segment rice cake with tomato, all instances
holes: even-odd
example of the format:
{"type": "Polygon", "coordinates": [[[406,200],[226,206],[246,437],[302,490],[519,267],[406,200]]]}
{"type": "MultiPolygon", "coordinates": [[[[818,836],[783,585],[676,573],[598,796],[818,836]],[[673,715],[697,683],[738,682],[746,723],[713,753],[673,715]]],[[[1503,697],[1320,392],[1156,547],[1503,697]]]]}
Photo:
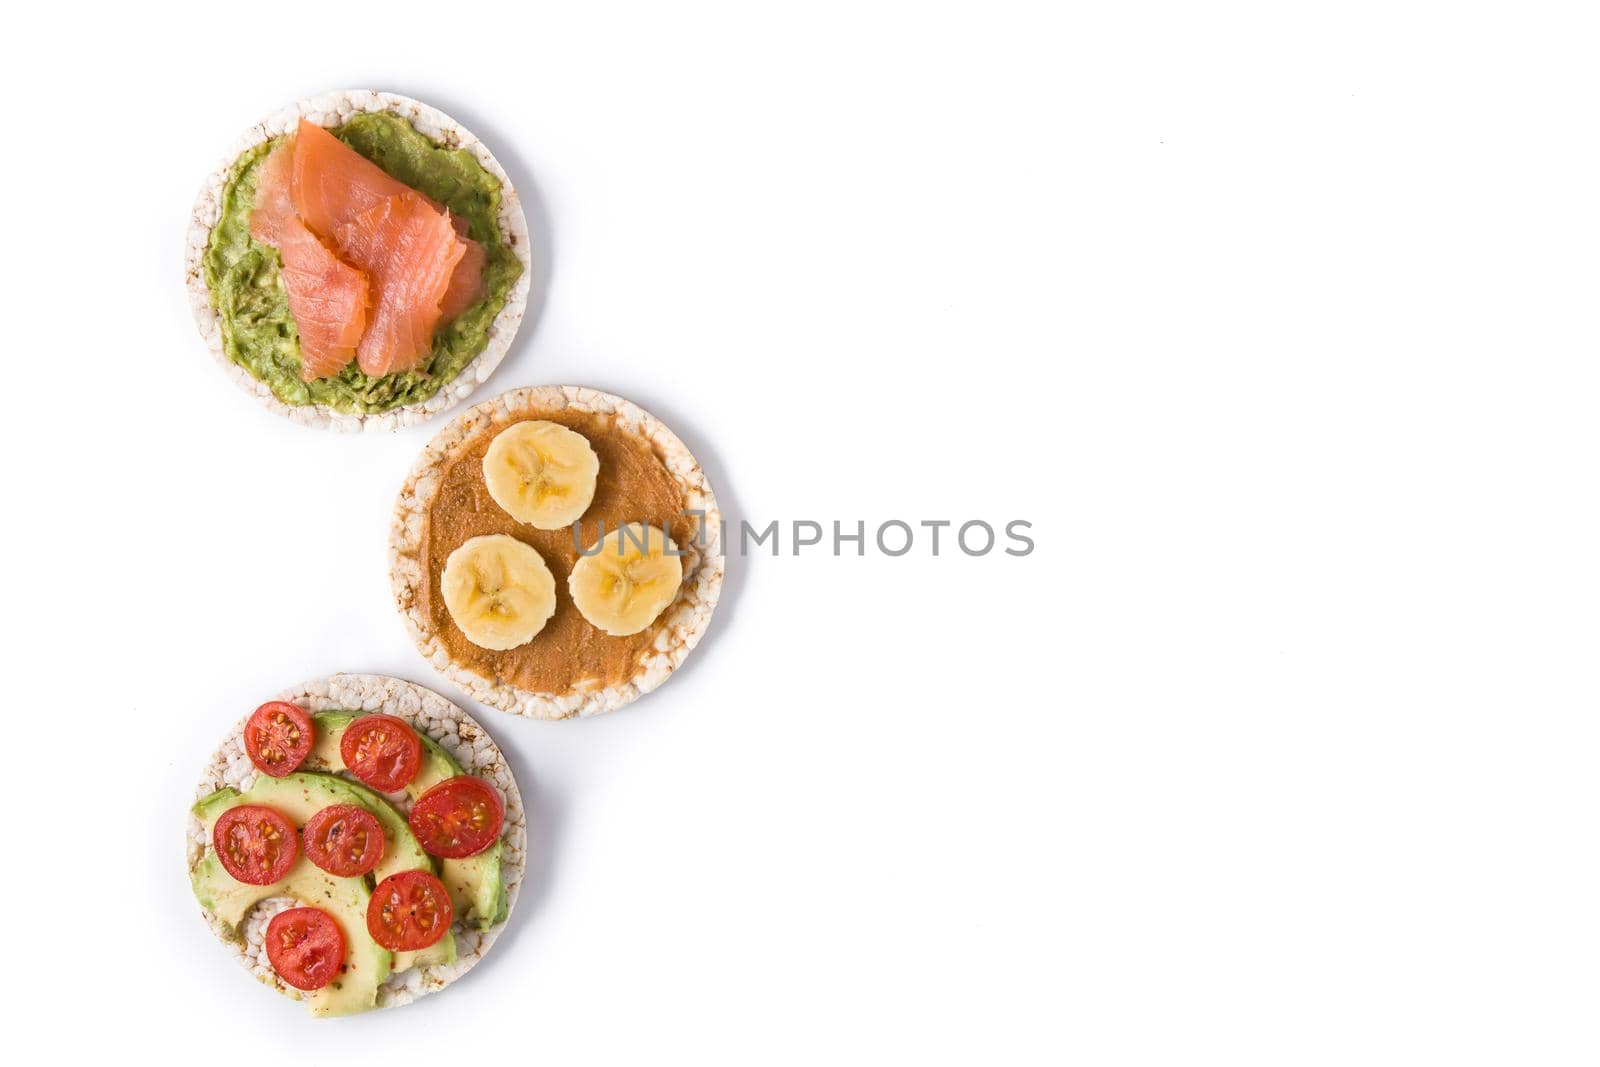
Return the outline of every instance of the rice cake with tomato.
{"type": "MultiPolygon", "coordinates": [[[[340,674],[294,687],[273,698],[304,708],[311,716],[328,712],[395,716],[440,747],[467,774],[483,779],[498,791],[504,802],[504,819],[498,842],[504,913],[498,921],[480,928],[478,916],[462,914],[459,907],[449,932],[454,941],[454,962],[412,967],[392,973],[377,987],[375,1009],[406,1005],[421,996],[441,991],[476,965],[495,943],[513,912],[527,865],[527,817],[510,765],[494,741],[471,716],[436,692],[400,679],[380,675],[340,674]]],[[[222,943],[261,982],[296,1000],[308,996],[288,984],[272,967],[265,944],[265,932],[274,917],[306,902],[286,897],[268,897],[252,907],[235,930],[202,906],[202,915],[222,943]]],[[[247,794],[260,773],[247,748],[244,733],[248,717],[239,722],[214,753],[196,788],[197,801],[228,787],[247,794]]],[[[187,865],[192,878],[207,856],[211,839],[201,819],[191,811],[186,832],[187,865]]],[[[314,752],[297,769],[324,775],[335,771],[314,752]]],[[[382,797],[405,818],[412,805],[404,795],[384,793],[382,797]]]]}

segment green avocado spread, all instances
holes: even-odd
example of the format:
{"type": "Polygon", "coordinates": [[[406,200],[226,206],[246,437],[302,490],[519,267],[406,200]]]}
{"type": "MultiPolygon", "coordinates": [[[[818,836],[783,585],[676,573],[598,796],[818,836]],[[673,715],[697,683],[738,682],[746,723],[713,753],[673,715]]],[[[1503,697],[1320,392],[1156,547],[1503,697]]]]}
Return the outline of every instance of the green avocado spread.
{"type": "Polygon", "coordinates": [[[220,320],[224,349],[229,357],[270,388],[280,401],[293,405],[323,405],[344,413],[378,413],[426,400],[457,375],[487,345],[489,329],[523,267],[497,226],[502,186],[467,150],[439,147],[397,115],[368,112],[330,131],[393,177],[441,203],[469,223],[469,236],[485,246],[484,298],[436,331],[431,352],[414,370],[374,378],[362,372],[354,361],[333,377],[303,382],[298,335],[279,274],[278,251],[251,238],[249,227],[261,162],[283,139],[274,139],[252,148],[239,158],[221,196],[221,217],[212,231],[204,262],[206,282],[220,320]]]}

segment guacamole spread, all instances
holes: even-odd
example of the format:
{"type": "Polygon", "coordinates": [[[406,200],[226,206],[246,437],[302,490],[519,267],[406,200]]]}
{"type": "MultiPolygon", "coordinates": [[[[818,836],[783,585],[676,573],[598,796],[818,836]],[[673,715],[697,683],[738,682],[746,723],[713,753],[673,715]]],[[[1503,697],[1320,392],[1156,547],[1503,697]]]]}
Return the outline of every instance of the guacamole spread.
{"type": "Polygon", "coordinates": [[[220,320],[225,353],[289,405],[323,405],[343,413],[379,413],[429,399],[487,346],[489,327],[501,310],[523,267],[497,226],[502,186],[467,150],[440,148],[398,116],[380,112],[358,115],[330,132],[396,179],[434,199],[468,222],[468,236],[485,246],[484,298],[435,332],[431,353],[415,369],[373,378],[352,362],[334,376],[302,382],[298,334],[279,275],[278,251],[251,238],[249,225],[261,162],[283,139],[277,138],[251,148],[239,158],[221,196],[221,217],[212,231],[204,261],[205,279],[220,320]]]}

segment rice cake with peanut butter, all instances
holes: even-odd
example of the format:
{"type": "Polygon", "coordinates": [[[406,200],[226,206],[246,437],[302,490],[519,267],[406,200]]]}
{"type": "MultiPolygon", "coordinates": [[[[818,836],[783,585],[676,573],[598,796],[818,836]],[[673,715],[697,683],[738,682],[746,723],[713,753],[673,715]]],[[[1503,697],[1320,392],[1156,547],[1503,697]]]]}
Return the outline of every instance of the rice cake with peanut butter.
{"type": "Polygon", "coordinates": [[[704,472],[681,441],[657,419],[624,399],[584,387],[549,386],[514,390],[472,408],[448,424],[425,448],[399,494],[391,529],[391,578],[397,604],[418,648],[441,673],[490,707],[534,718],[555,719],[595,714],[621,707],[662,683],[697,644],[710,620],[722,583],[721,515],[704,472]],[[470,541],[509,537],[535,549],[554,579],[556,601],[547,621],[524,643],[498,650],[473,642],[453,615],[441,583],[447,560],[470,541]],[[543,530],[508,513],[485,478],[484,461],[492,444],[506,429],[532,421],[551,423],[582,436],[598,460],[592,496],[574,525],[543,530]],[[671,602],[643,630],[617,637],[584,617],[568,589],[569,578],[585,552],[621,525],[637,522],[665,532],[681,554],[682,579],[671,602]]]}

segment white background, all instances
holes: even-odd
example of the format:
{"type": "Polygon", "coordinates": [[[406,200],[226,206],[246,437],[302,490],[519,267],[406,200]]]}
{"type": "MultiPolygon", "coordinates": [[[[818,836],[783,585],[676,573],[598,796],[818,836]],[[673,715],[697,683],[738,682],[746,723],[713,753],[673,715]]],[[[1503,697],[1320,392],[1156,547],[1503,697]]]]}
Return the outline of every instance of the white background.
{"type": "Polygon", "coordinates": [[[55,5],[14,15],[5,65],[7,566],[7,1042],[44,1053],[316,1060],[573,1063],[1567,1064],[1600,1058],[1597,822],[1596,295],[1600,264],[1595,35],[1579,5],[795,5],[486,5],[219,3],[96,15],[55,5]],[[296,97],[347,85],[394,89],[442,106],[485,139],[519,184],[540,242],[542,308],[479,398],[525,383],[576,383],[620,392],[666,419],[700,457],[735,520],[1030,519],[1033,555],[734,558],[711,633],[674,680],[627,711],[583,723],[525,722],[472,706],[509,754],[532,810],[533,867],[510,929],[482,966],[448,992],[399,1011],[321,1023],[257,986],[211,940],[186,885],[180,835],[195,776],[222,732],[270,692],[336,670],[393,672],[461,698],[418,658],[391,606],[383,542],[394,493],[434,426],[363,438],[306,431],[259,408],[211,363],[188,316],[179,275],[185,219],[197,185],[246,125],[296,97]]]}

